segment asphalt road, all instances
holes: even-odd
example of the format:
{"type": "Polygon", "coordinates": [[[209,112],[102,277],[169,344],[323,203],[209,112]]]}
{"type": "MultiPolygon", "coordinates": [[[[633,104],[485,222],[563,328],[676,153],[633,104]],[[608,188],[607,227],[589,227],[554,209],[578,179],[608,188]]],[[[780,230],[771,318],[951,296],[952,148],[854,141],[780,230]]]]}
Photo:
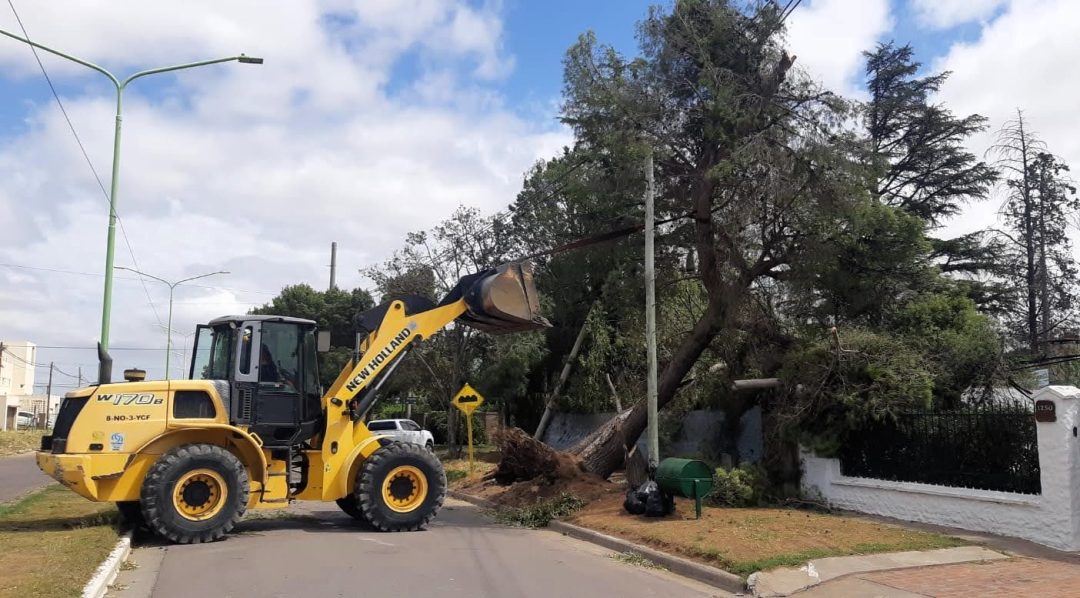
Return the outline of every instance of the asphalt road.
{"type": "Polygon", "coordinates": [[[110,595],[119,598],[164,598],[270,596],[393,596],[455,598],[531,598],[612,596],[620,598],[729,596],[720,590],[660,570],[648,569],[612,559],[610,551],[548,531],[511,528],[494,524],[473,505],[450,499],[428,531],[390,534],[358,528],[352,520],[320,503],[304,503],[275,518],[243,521],[226,540],[208,545],[164,546],[152,541],[136,548],[132,556],[138,566],[120,574],[110,595]]]}
{"type": "Polygon", "coordinates": [[[8,502],[32,490],[50,483],[51,479],[41,472],[36,463],[34,453],[0,458],[0,503],[8,502]]]}

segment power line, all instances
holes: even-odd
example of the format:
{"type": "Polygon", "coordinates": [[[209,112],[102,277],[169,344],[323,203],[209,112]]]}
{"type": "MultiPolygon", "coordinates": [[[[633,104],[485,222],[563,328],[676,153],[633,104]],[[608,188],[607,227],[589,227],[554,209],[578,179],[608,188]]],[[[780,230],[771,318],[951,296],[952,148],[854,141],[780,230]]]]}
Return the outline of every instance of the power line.
{"type": "MultiPolygon", "coordinates": [[[[4,263],[0,263],[0,267],[5,267],[46,272],[102,278],[104,274],[43,267],[20,264],[4,263]]],[[[194,284],[185,284],[184,287],[190,287],[233,292],[272,295],[277,295],[281,291],[275,291],[244,289],[194,284]]],[[[121,276],[114,276],[114,280],[129,280],[133,281],[142,279],[133,277],[121,276]]]]}
{"type": "Polygon", "coordinates": [[[56,372],[66,376],[73,379],[78,379],[79,377],[75,375],[66,372],[52,364],[51,369],[52,369],[56,372]]]}
{"type": "Polygon", "coordinates": [[[3,353],[27,365],[34,367],[40,367],[43,365],[48,368],[48,364],[38,364],[27,360],[13,353],[5,347],[3,353]]]}
{"type": "MultiPolygon", "coordinates": [[[[110,217],[115,217],[120,229],[129,254],[136,269],[140,269],[129,239],[122,221],[117,212],[113,209],[110,197],[88,154],[38,54],[35,46],[28,44],[57,104],[60,109],[83,156],[106,200],[110,207],[110,217]]],[[[145,280],[140,275],[140,279],[145,295],[158,323],[161,324],[161,319],[149,293],[145,280]]],[[[26,40],[31,39],[14,5],[12,0],[7,1],[26,40]]]]}
{"type": "Polygon", "coordinates": [[[787,4],[781,13],[781,16],[778,23],[777,29],[779,29],[794,10],[800,5],[802,0],[789,0],[787,4]]]}
{"type": "MultiPolygon", "coordinates": [[[[42,349],[82,350],[92,350],[96,351],[97,347],[87,346],[67,346],[45,345],[9,345],[5,344],[5,349],[8,347],[29,347],[31,346],[42,349]]],[[[169,349],[163,348],[114,347],[109,347],[109,351],[165,351],[169,349]]]]}
{"type": "Polygon", "coordinates": [[[78,376],[71,374],[67,373],[57,366],[56,367],[55,362],[51,362],[48,364],[35,364],[33,367],[43,369],[50,369],[56,372],[64,375],[74,379],[78,379],[78,376]]]}

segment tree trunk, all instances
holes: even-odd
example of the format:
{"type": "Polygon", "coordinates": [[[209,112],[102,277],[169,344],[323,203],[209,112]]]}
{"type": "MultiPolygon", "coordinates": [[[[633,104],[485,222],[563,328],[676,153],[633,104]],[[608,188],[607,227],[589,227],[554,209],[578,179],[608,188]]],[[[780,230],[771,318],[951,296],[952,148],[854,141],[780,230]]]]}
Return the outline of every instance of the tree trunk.
{"type": "Polygon", "coordinates": [[[455,456],[460,454],[460,448],[458,442],[457,423],[457,408],[448,402],[447,407],[447,441],[450,454],[455,456]]]}
{"type": "Polygon", "coordinates": [[[616,408],[616,413],[621,413],[623,409],[620,399],[609,373],[605,373],[605,377],[609,388],[611,393],[612,398],[616,408]]]}
{"type": "Polygon", "coordinates": [[[596,304],[595,300],[587,313],[576,337],[570,353],[565,363],[555,387],[546,402],[544,412],[532,438],[542,440],[543,435],[549,425],[554,412],[556,403],[576,361],[587,332],[588,319],[596,304]]]}
{"type": "MultiPolygon", "coordinates": [[[[586,470],[606,478],[623,464],[626,448],[635,444],[647,425],[647,402],[639,401],[630,409],[609,421],[572,450],[582,461],[586,470]]],[[[723,310],[718,305],[722,301],[710,301],[710,306],[691,332],[684,340],[665,368],[658,383],[658,410],[671,403],[686,374],[690,371],[700,355],[713,339],[720,328],[723,310]]]]}
{"type": "Polygon", "coordinates": [[[1018,112],[1018,121],[1022,171],[1021,194],[1024,205],[1023,223],[1025,262],[1026,305],[1027,309],[1026,318],[1027,332],[1029,348],[1033,352],[1038,351],[1038,298],[1036,274],[1036,257],[1034,215],[1034,200],[1032,196],[1032,185],[1030,167],[1029,152],[1022,114],[1018,112]]]}
{"type": "Polygon", "coordinates": [[[1047,241],[1046,218],[1048,207],[1046,203],[1047,197],[1046,172],[1044,168],[1040,168],[1039,177],[1039,203],[1037,207],[1038,233],[1039,275],[1038,281],[1040,296],[1040,304],[1039,308],[1041,319],[1039,335],[1044,339],[1049,337],[1050,330],[1053,326],[1050,301],[1050,285],[1047,254],[1047,241]]]}

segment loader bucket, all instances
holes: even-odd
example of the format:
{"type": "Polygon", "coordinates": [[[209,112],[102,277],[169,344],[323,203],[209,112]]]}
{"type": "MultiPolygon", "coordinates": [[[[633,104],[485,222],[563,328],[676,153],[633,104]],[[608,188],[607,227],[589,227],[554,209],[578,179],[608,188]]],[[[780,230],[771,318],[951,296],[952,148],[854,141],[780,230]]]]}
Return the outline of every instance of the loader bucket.
{"type": "Polygon", "coordinates": [[[527,263],[507,263],[480,275],[463,294],[468,311],[461,319],[469,325],[488,333],[497,334],[530,331],[552,326],[539,312],[538,294],[535,286],[531,265],[527,263]]]}

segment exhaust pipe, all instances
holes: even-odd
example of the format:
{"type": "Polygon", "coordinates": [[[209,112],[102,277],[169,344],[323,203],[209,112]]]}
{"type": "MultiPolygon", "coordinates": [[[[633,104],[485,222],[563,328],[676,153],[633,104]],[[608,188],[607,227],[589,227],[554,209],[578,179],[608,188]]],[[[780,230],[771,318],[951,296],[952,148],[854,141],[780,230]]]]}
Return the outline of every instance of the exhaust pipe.
{"type": "Polygon", "coordinates": [[[107,351],[103,349],[101,343],[97,342],[97,347],[99,363],[98,378],[98,384],[107,384],[111,382],[111,373],[113,360],[107,351]]]}

